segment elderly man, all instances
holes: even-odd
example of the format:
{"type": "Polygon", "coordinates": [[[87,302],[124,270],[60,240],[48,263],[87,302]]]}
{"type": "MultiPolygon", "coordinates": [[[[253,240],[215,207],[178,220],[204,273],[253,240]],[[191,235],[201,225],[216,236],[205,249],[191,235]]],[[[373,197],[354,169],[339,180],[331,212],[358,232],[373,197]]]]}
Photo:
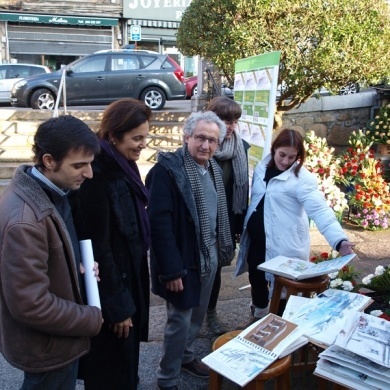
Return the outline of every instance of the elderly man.
{"type": "Polygon", "coordinates": [[[18,168],[12,181],[0,199],[0,351],[9,363],[25,372],[22,390],[47,389],[56,390],[75,389],[79,357],[89,352],[89,338],[98,334],[103,321],[100,309],[83,305],[79,285],[80,254],[67,195],[68,190],[78,190],[85,179],[92,178],[91,163],[100,147],[96,136],[88,126],[78,119],[68,115],[50,119],[40,125],[35,135],[33,147],[35,166],[22,166],[18,168]]]}
{"type": "Polygon", "coordinates": [[[163,353],[158,371],[158,385],[160,389],[177,389],[177,379],[181,370],[199,378],[208,378],[210,370],[194,356],[194,341],[198,334],[205,316],[218,262],[225,263],[233,258],[233,249],[228,218],[225,193],[219,166],[212,158],[219,144],[224,139],[226,132],[225,124],[212,111],[193,113],[184,124],[184,146],[173,153],[160,153],[157,163],[150,171],[145,181],[150,193],[148,212],[150,218],[152,243],[151,258],[152,291],[166,300],[167,318],[164,334],[163,353]]]}

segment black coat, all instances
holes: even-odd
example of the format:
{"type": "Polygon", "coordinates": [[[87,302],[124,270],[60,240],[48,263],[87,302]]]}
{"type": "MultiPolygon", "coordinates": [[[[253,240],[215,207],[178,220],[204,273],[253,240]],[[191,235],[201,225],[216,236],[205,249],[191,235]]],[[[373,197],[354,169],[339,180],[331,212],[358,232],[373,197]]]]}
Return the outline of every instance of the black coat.
{"type": "Polygon", "coordinates": [[[104,323],[101,333],[93,339],[91,351],[81,362],[81,376],[85,380],[86,388],[97,389],[111,388],[120,389],[136,388],[136,379],[138,367],[139,341],[147,341],[149,304],[149,276],[147,259],[143,252],[143,240],[140,232],[134,194],[123,172],[116,162],[103,151],[93,162],[93,179],[85,181],[78,192],[76,202],[73,202],[75,223],[79,238],[92,240],[95,261],[99,263],[100,278],[99,287],[104,323]],[[111,324],[123,321],[130,317],[134,325],[128,339],[118,339],[109,328],[111,324]]]}
{"type": "Polygon", "coordinates": [[[158,163],[150,170],[146,178],[146,185],[150,193],[150,198],[148,206],[148,212],[151,228],[151,238],[152,242],[151,255],[151,270],[152,292],[160,296],[175,306],[181,309],[187,309],[199,306],[201,284],[200,277],[200,255],[198,247],[198,242],[200,229],[194,200],[191,187],[186,174],[181,154],[181,149],[173,153],[162,153],[158,163]],[[165,282],[181,277],[184,285],[184,290],[179,293],[171,292],[165,288],[165,282]]]}

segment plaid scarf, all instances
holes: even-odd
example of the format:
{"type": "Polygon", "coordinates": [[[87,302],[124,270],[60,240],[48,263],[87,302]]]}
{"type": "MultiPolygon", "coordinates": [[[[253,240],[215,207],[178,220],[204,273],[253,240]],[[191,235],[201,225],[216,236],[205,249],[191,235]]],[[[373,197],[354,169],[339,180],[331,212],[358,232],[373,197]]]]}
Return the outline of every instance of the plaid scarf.
{"type": "Polygon", "coordinates": [[[242,214],[246,209],[248,205],[248,191],[249,185],[248,164],[242,139],[233,131],[231,138],[225,139],[215,153],[215,158],[221,161],[232,160],[233,176],[233,195],[232,210],[234,214],[242,214]]]}
{"type": "MultiPolygon", "coordinates": [[[[214,159],[209,160],[208,170],[217,192],[217,229],[218,251],[218,262],[220,266],[225,266],[230,265],[234,254],[227,209],[226,198],[225,192],[219,166],[214,159]]],[[[196,164],[188,150],[186,142],[183,146],[184,151],[183,155],[184,165],[193,193],[197,210],[200,228],[200,248],[205,260],[205,268],[206,272],[210,272],[210,249],[211,245],[210,234],[210,226],[207,208],[203,190],[200,180],[196,164]]]]}

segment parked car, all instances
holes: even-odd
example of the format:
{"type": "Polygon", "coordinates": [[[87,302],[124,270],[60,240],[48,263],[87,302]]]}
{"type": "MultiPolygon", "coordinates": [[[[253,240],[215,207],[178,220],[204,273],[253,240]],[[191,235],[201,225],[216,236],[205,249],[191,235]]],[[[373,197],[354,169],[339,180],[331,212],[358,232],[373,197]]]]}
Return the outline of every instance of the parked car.
{"type": "Polygon", "coordinates": [[[110,50],[95,53],[80,59],[68,65],[63,69],[46,75],[40,75],[16,82],[11,92],[11,105],[18,107],[31,107],[35,109],[46,109],[50,110],[54,109],[63,70],[65,71],[66,105],[85,105],[108,104],[121,98],[130,97],[142,100],[153,110],[159,110],[163,108],[167,100],[185,99],[186,95],[184,83],[184,72],[174,60],[167,55],[155,53],[139,52],[131,50],[110,50]]]}
{"type": "Polygon", "coordinates": [[[198,76],[192,76],[184,79],[184,81],[186,88],[186,97],[189,98],[197,94],[197,86],[198,76]]]}
{"type": "Polygon", "coordinates": [[[16,82],[22,79],[35,75],[46,73],[50,73],[51,71],[47,66],[31,64],[16,63],[18,64],[0,64],[0,103],[10,103],[10,93],[13,86],[16,82]]]}

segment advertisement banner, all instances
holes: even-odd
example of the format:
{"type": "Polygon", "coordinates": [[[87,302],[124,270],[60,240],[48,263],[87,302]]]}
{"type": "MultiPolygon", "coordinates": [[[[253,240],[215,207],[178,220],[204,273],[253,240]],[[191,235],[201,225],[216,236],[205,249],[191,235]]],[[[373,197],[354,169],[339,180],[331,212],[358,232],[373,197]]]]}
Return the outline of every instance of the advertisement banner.
{"type": "Polygon", "coordinates": [[[251,144],[249,151],[249,173],[252,178],[254,168],[258,162],[269,153],[272,139],[272,133],[274,121],[278,75],[280,58],[280,52],[271,52],[264,54],[250,57],[236,61],[235,66],[234,99],[242,107],[242,115],[238,124],[238,131],[241,137],[251,144]]]}

